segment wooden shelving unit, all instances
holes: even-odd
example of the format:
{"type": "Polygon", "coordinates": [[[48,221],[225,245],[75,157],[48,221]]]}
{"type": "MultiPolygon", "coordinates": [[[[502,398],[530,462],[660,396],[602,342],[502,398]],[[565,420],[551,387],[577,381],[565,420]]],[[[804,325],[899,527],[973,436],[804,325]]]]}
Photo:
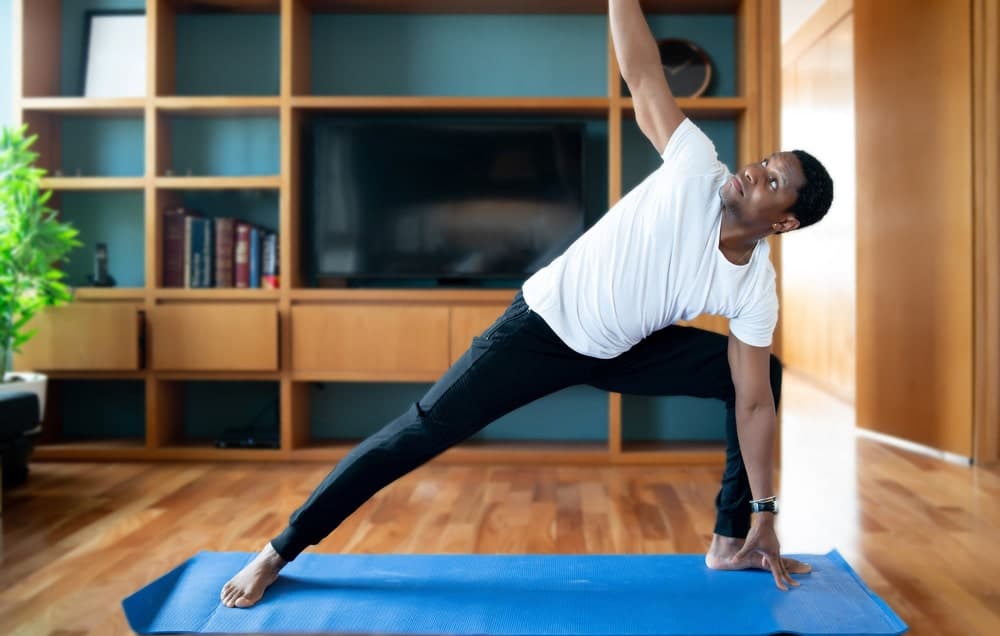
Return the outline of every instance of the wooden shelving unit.
{"type": "MultiPolygon", "coordinates": [[[[54,380],[141,383],[144,438],[76,440],[57,420],[46,420],[47,440],[35,452],[39,460],[336,461],[350,450],[355,441],[312,439],[309,387],[313,382],[433,382],[458,355],[469,338],[492,322],[514,296],[515,289],[328,289],[308,287],[299,265],[302,226],[299,152],[302,123],[314,113],[354,113],[546,115],[592,118],[606,124],[608,157],[607,186],[609,207],[623,196],[624,126],[632,125],[632,100],[623,94],[610,38],[606,33],[607,67],[593,70],[607,77],[605,94],[578,96],[327,95],[313,92],[312,26],[315,15],[332,14],[606,14],[607,2],[598,0],[146,0],[148,77],[145,95],[132,98],[93,99],[61,94],[60,78],[61,0],[15,0],[16,117],[40,134],[38,149],[45,167],[59,166],[62,118],[129,118],[142,120],[142,173],[134,176],[51,176],[44,182],[58,197],[65,193],[142,192],[143,285],[109,289],[78,287],[72,322],[54,310],[45,329],[14,366],[47,371],[54,380]],[[186,194],[228,190],[276,192],[281,277],[279,289],[169,289],[161,286],[162,208],[186,194]],[[182,14],[270,15],[279,27],[278,84],[271,94],[178,95],[178,36],[182,14]],[[258,382],[277,391],[280,449],[219,450],[207,442],[188,442],[181,423],[184,386],[208,381],[258,382]],[[171,168],[171,121],[176,118],[246,117],[274,118],[280,135],[280,156],[273,174],[188,175],[171,168]],[[56,333],[116,329],[118,334],[96,333],[109,346],[134,348],[140,353],[116,370],[89,368],[78,357],[63,368],[56,333]],[[379,347],[405,329],[427,335],[415,358],[369,365],[344,363],[353,347],[379,347]],[[337,342],[335,328],[355,324],[358,315],[371,315],[372,330],[343,334],[346,350],[310,351],[310,341],[337,342]],[[175,353],[188,350],[199,352],[198,367],[184,367],[186,358],[175,353]],[[407,324],[390,316],[410,311],[407,324]]],[[[652,0],[642,3],[648,14],[724,14],[735,18],[736,84],[735,95],[679,100],[691,117],[735,122],[738,163],[746,163],[775,148],[778,140],[778,0],[652,0]]],[[[444,453],[438,461],[618,464],[722,462],[722,445],[623,441],[622,395],[608,393],[606,441],[468,441],[444,453]]],[[[725,321],[705,316],[694,324],[725,330],[725,321]]],[[[781,263],[777,242],[771,246],[776,266],[781,263]]]]}

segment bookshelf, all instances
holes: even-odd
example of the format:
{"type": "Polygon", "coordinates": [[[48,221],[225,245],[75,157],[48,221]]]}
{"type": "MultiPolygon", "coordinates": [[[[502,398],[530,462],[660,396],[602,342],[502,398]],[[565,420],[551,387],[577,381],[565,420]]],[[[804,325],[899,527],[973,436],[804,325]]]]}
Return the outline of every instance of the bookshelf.
{"type": "MultiPolygon", "coordinates": [[[[40,317],[40,332],[14,366],[50,374],[50,403],[38,460],[136,460],[337,461],[362,437],[422,392],[509,303],[517,287],[472,290],[438,287],[339,289],[315,287],[300,262],[306,232],[299,152],[303,127],[316,114],[418,116],[443,114],[558,117],[586,121],[607,161],[596,176],[599,196],[589,212],[595,219],[650,170],[658,159],[637,130],[631,98],[623,91],[611,44],[604,0],[566,0],[100,0],[15,0],[16,117],[41,136],[37,145],[56,209],[83,226],[80,277],[93,257],[88,245],[103,238],[128,275],[115,289],[75,284],[76,302],[40,317]],[[163,208],[193,201],[224,214],[242,206],[278,233],[281,275],[279,289],[164,288],[162,266],[163,208]],[[82,98],[75,65],[83,9],[143,9],[147,19],[147,85],[145,95],[113,99],[82,98]],[[272,425],[280,443],[277,449],[215,449],[210,440],[215,427],[228,418],[240,422],[261,418],[272,425]],[[389,344],[416,332],[421,336],[403,355],[389,344]],[[82,333],[101,346],[65,347],[82,333]]],[[[641,399],[578,386],[536,402],[440,456],[439,461],[619,464],[722,462],[719,423],[706,440],[662,436],[679,417],[674,398],[641,399]],[[537,432],[538,419],[564,422],[551,431],[537,432]]],[[[706,46],[719,64],[718,81],[705,97],[679,100],[682,108],[708,130],[732,168],[775,148],[778,138],[778,0],[656,0],[643,3],[655,36],[686,35],[706,46]]],[[[683,418],[718,421],[718,404],[685,404],[683,418]]],[[[726,321],[706,315],[693,324],[725,332],[726,321]]]]}

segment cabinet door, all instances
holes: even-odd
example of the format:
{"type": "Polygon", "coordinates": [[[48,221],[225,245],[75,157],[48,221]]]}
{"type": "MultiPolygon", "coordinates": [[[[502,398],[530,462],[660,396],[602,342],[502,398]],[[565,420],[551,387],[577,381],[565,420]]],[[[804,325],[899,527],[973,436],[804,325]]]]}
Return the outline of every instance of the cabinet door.
{"type": "Polygon", "coordinates": [[[274,371],[278,369],[278,313],[276,305],[255,303],[182,303],[155,307],[152,312],[150,329],[152,366],[158,370],[226,371],[274,371]]]}
{"type": "Polygon", "coordinates": [[[451,313],[450,358],[452,364],[459,359],[469,347],[473,338],[479,335],[489,327],[508,308],[509,304],[454,306],[451,313]]]}
{"type": "Polygon", "coordinates": [[[342,379],[433,379],[449,367],[448,323],[450,310],[445,306],[379,304],[311,305],[293,306],[292,311],[292,350],[293,368],[300,372],[325,374],[342,379]]]}
{"type": "Polygon", "coordinates": [[[130,303],[92,302],[76,302],[57,307],[49,307],[35,316],[29,325],[29,329],[37,329],[35,336],[22,347],[24,353],[14,359],[15,368],[21,370],[100,370],[104,371],[135,370],[140,368],[140,337],[142,316],[138,306],[130,303]]]}

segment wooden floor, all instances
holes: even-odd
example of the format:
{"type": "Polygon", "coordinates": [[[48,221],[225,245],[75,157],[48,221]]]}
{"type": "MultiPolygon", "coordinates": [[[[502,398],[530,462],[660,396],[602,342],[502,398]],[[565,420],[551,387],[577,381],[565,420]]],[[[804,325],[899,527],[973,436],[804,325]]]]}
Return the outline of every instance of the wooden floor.
{"type": "MultiPolygon", "coordinates": [[[[318,466],[232,465],[54,464],[34,464],[28,486],[5,493],[0,568],[0,633],[50,636],[130,634],[120,608],[121,599],[202,549],[256,551],[285,521],[327,471],[318,466]]],[[[785,449],[779,534],[786,552],[826,552],[835,546],[918,635],[1000,635],[1000,470],[957,466],[853,438],[851,410],[790,376],[784,392],[785,449]]],[[[432,464],[418,469],[372,499],[314,551],[325,552],[702,552],[710,541],[719,467],[617,468],[438,467],[432,464]]]]}

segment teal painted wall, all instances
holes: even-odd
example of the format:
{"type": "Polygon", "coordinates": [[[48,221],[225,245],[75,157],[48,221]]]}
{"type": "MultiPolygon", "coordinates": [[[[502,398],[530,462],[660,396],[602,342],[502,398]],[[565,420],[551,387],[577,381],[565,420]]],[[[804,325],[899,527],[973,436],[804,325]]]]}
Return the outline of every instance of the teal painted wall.
{"type": "MultiPolygon", "coordinates": [[[[314,439],[357,440],[374,432],[400,415],[424,395],[431,385],[426,383],[315,383],[310,388],[310,429],[314,439]]],[[[473,440],[488,440],[607,441],[607,394],[591,387],[580,386],[569,388],[536,401],[502,417],[472,437],[473,440]]]]}
{"type": "Polygon", "coordinates": [[[13,45],[12,0],[0,0],[0,126],[12,123],[13,97],[13,45]]]}
{"type": "Polygon", "coordinates": [[[72,224],[80,233],[78,237],[83,245],[70,253],[64,266],[68,284],[75,286],[85,286],[89,284],[88,277],[94,273],[93,266],[97,243],[106,243],[108,253],[108,272],[115,280],[118,287],[141,287],[145,285],[144,250],[144,197],[142,191],[125,191],[121,192],[66,192],[61,194],[60,212],[63,220],[72,224]]]}
{"type": "MultiPolygon", "coordinates": [[[[604,96],[607,89],[606,19],[602,16],[410,16],[318,15],[312,23],[312,93],[319,94],[380,95],[549,96],[604,96]]],[[[279,90],[280,25],[277,16],[182,15],[177,19],[177,95],[276,95],[279,90]]],[[[277,117],[170,116],[171,169],[175,175],[275,175],[279,170],[279,129],[277,117]]],[[[79,228],[84,245],[66,266],[72,284],[83,285],[91,271],[95,242],[109,244],[111,273],[121,286],[144,286],[142,193],[115,193],[64,193],[61,198],[62,215],[79,228]]],[[[310,384],[310,429],[315,439],[355,440],[370,434],[405,410],[431,386],[425,383],[361,383],[331,382],[310,384]]],[[[473,438],[607,441],[607,395],[583,385],[548,396],[496,421],[473,438]]],[[[182,382],[184,434],[191,439],[211,440],[227,426],[253,425],[277,432],[279,395],[277,382],[182,382]]],[[[66,174],[137,176],[145,173],[142,120],[121,117],[103,118],[81,116],[64,119],[61,170],[66,174]]],[[[724,407],[715,400],[623,396],[624,439],[719,440],[724,436],[724,407]]],[[[141,382],[72,382],[61,382],[69,407],[75,406],[66,433],[83,437],[141,437],[144,399],[141,382]]],[[[736,93],[735,20],[722,16],[648,17],[655,36],[684,36],[702,45],[716,69],[707,95],[728,96],[736,93]]],[[[210,216],[234,216],[277,230],[279,201],[276,192],[191,192],[181,192],[184,204],[210,216]]],[[[143,0],[77,0],[64,2],[61,95],[79,95],[85,12],[89,9],[132,9],[144,7],[143,0]]],[[[587,225],[607,212],[607,121],[587,119],[587,225]]],[[[623,125],[623,188],[627,193],[662,161],[633,122],[623,125]]],[[[698,120],[730,169],[736,166],[736,130],[735,121],[698,120]]],[[[0,42],[9,42],[11,0],[0,0],[0,42]]],[[[0,121],[10,110],[10,81],[0,88],[0,121]]],[[[10,51],[0,49],[0,70],[10,71],[10,51]]]]}

